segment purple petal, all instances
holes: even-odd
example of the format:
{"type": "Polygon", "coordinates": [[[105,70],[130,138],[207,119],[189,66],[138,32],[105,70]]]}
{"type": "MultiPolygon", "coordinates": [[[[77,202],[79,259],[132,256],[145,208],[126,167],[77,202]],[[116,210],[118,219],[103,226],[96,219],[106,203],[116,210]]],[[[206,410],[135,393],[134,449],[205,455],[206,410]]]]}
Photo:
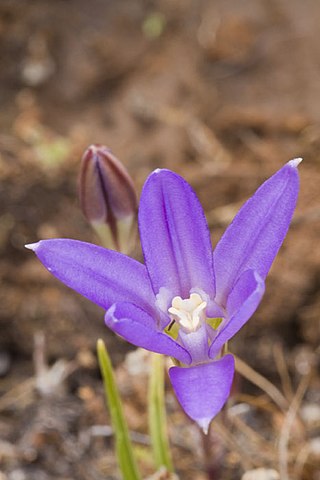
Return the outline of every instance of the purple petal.
{"type": "Polygon", "coordinates": [[[187,349],[192,359],[193,364],[206,362],[209,360],[208,351],[209,353],[208,342],[207,328],[203,325],[202,327],[193,332],[187,333],[180,329],[178,338],[183,346],[187,349]]]}
{"type": "Polygon", "coordinates": [[[143,310],[130,303],[125,302],[112,305],[105,315],[105,319],[106,325],[129,342],[135,345],[157,353],[165,354],[175,358],[185,364],[191,364],[191,358],[188,352],[168,335],[157,330],[156,320],[143,310]]]}
{"type": "Polygon", "coordinates": [[[290,161],[274,175],[263,184],[241,209],[220,240],[214,252],[214,266],[216,281],[216,289],[217,293],[216,300],[219,304],[225,305],[229,293],[240,274],[247,269],[255,269],[264,280],[287,232],[296,203],[299,185],[298,170],[297,172],[298,159],[290,161]]]}
{"type": "Polygon", "coordinates": [[[53,240],[43,240],[36,244],[29,246],[48,270],[62,282],[105,309],[107,309],[116,302],[123,301],[129,301],[138,305],[148,311],[152,312],[155,299],[145,266],[134,260],[122,254],[91,244],[75,240],[63,239],[55,239],[53,240]]]}
{"type": "Polygon", "coordinates": [[[209,355],[212,359],[218,354],[221,348],[230,338],[234,336],[253,314],[258,306],[264,293],[264,282],[257,272],[251,270],[247,270],[242,274],[229,295],[227,303],[227,315],[228,317],[225,324],[214,340],[210,348],[209,355]]]}
{"type": "Polygon", "coordinates": [[[175,392],[179,402],[186,413],[191,419],[195,420],[206,433],[210,423],[214,416],[220,411],[227,400],[230,393],[234,372],[234,359],[232,355],[228,354],[219,360],[189,368],[173,367],[169,369],[169,375],[175,392]]]}
{"type": "Polygon", "coordinates": [[[165,287],[174,295],[178,295],[184,298],[188,298],[191,289],[200,289],[210,295],[214,295],[214,282],[212,262],[212,250],[209,231],[203,211],[199,201],[188,183],[178,175],[168,170],[157,170],[147,178],[140,201],[139,222],[142,246],[146,264],[152,282],[154,293],[158,293],[161,287],[165,287]]]}

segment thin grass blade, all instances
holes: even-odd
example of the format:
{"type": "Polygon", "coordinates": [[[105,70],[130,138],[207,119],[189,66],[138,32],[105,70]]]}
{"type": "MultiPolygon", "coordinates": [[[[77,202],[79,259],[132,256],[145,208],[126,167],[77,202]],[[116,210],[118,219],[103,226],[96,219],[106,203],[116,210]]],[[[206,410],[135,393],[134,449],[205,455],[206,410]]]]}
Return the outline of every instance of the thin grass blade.
{"type": "Polygon", "coordinates": [[[163,356],[158,354],[152,354],[152,360],[150,377],[148,406],[149,410],[149,427],[155,464],[157,469],[164,467],[170,472],[172,472],[173,468],[168,438],[166,418],[164,388],[164,369],[163,356]]]}
{"type": "Polygon", "coordinates": [[[117,457],[122,476],[124,480],[142,480],[137,467],[129,435],[127,424],[124,416],[120,398],[115,381],[110,359],[104,343],[100,338],[97,343],[97,349],[99,364],[103,380],[105,393],[110,413],[115,436],[116,450],[117,457]]]}

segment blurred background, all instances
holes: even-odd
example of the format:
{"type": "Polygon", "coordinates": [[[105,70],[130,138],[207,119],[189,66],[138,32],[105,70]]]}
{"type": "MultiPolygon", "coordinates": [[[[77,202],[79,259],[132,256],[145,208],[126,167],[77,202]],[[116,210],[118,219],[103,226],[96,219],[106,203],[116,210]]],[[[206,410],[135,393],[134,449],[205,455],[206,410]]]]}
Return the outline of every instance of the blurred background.
{"type": "MultiPolygon", "coordinates": [[[[0,7],[0,476],[1,480],[94,479],[118,479],[110,431],[97,428],[108,423],[94,352],[97,337],[104,338],[112,355],[133,433],[137,436],[141,463],[146,475],[152,472],[148,451],[145,407],[146,375],[143,353],[127,353],[131,348],[104,328],[102,311],[57,282],[23,246],[40,238],[65,237],[98,242],[78,207],[77,182],[82,151],[91,143],[105,143],[127,167],[139,192],[147,175],[157,167],[170,168],[187,178],[197,193],[206,211],[214,245],[240,206],[266,178],[293,157],[305,157],[301,167],[301,194],[291,229],[268,278],[266,294],[257,313],[233,341],[230,349],[284,392],[289,407],[302,377],[309,376],[299,405],[289,448],[290,478],[319,480],[320,406],[319,351],[320,329],[320,187],[320,3],[316,0],[121,0],[1,0],[0,7]],[[304,448],[305,456],[297,461],[297,451],[304,448]]],[[[233,409],[239,399],[245,407],[242,413],[234,413],[228,430],[237,442],[211,434],[214,453],[201,448],[202,436],[182,414],[168,386],[167,396],[170,430],[176,464],[182,479],[240,479],[244,472],[255,467],[278,467],[277,445],[287,414],[271,404],[267,394],[246,380],[238,378],[233,409]],[[239,418],[251,431],[239,428],[239,418]]]]}

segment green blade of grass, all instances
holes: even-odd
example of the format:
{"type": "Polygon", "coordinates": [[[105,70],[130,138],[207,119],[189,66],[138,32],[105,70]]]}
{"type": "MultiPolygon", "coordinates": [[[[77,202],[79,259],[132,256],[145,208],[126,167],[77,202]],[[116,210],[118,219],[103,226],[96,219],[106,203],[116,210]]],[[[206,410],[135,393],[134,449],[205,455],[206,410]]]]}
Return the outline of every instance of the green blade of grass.
{"type": "Polygon", "coordinates": [[[148,409],[149,417],[149,427],[155,464],[157,469],[164,467],[171,473],[173,469],[168,439],[166,419],[164,388],[164,369],[163,356],[158,354],[152,354],[152,360],[149,387],[148,409]]]}
{"type": "Polygon", "coordinates": [[[136,463],[131,442],[129,436],[127,424],[124,416],[120,398],[115,381],[110,359],[104,343],[100,338],[97,343],[97,349],[99,364],[103,380],[105,393],[110,414],[115,437],[117,459],[124,480],[141,480],[141,478],[136,463]]]}

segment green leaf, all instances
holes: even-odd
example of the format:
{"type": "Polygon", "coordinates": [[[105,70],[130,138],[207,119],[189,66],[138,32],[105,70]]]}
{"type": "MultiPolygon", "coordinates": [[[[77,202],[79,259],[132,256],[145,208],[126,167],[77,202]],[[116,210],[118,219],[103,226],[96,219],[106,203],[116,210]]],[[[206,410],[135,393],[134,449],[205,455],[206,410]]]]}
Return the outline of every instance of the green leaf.
{"type": "Polygon", "coordinates": [[[103,380],[105,393],[110,412],[112,424],[115,436],[117,460],[124,480],[141,480],[134,456],[131,442],[129,436],[127,424],[124,416],[120,398],[115,381],[110,359],[104,343],[100,338],[97,343],[97,349],[99,364],[103,380]]]}
{"type": "Polygon", "coordinates": [[[163,356],[158,354],[152,354],[152,361],[149,388],[149,397],[148,401],[149,413],[149,427],[155,464],[157,469],[164,466],[168,471],[172,472],[173,469],[167,433],[164,389],[164,371],[163,356]]]}

